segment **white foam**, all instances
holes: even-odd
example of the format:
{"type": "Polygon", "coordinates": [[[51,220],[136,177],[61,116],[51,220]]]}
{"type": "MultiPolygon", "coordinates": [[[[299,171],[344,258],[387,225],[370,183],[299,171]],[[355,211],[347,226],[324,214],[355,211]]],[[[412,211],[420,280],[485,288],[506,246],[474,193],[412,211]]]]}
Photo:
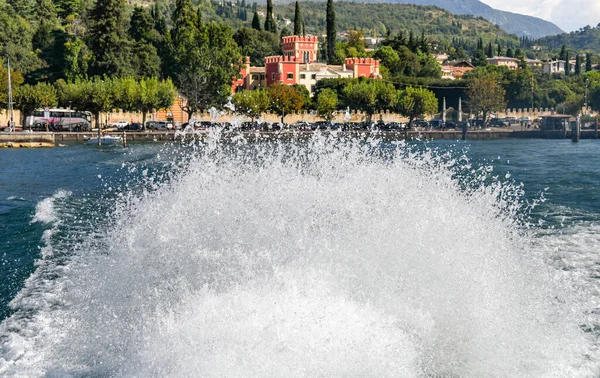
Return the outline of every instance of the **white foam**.
{"type": "MultiPolygon", "coordinates": [[[[400,147],[395,155],[384,159],[375,157],[369,143],[335,141],[320,137],[305,144],[265,143],[241,147],[213,141],[193,158],[188,170],[154,192],[128,198],[118,212],[114,228],[103,230],[98,243],[91,243],[62,273],[62,287],[51,287],[55,307],[41,312],[34,325],[45,324],[44,328],[18,331],[27,340],[12,353],[2,353],[7,374],[21,375],[163,377],[287,376],[291,377],[338,376],[574,377],[591,375],[597,363],[592,340],[578,327],[585,319],[584,305],[570,279],[547,263],[543,249],[518,227],[510,194],[513,189],[498,183],[461,190],[444,160],[431,153],[411,153],[400,147]]],[[[483,183],[486,170],[482,169],[477,182],[483,183]]]]}
{"type": "Polygon", "coordinates": [[[31,223],[40,223],[49,224],[55,222],[57,219],[56,209],[55,205],[57,200],[60,200],[66,198],[72,194],[67,191],[63,190],[59,190],[53,195],[39,202],[36,206],[36,211],[31,223]]]}

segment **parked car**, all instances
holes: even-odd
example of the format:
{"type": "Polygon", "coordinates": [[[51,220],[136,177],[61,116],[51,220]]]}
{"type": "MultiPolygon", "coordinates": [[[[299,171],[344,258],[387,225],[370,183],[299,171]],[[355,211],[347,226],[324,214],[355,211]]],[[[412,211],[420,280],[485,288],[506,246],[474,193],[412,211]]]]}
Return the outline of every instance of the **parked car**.
{"type": "Polygon", "coordinates": [[[505,118],[505,121],[508,122],[508,126],[509,125],[513,124],[518,123],[518,118],[515,116],[509,116],[505,118]]]}
{"type": "Polygon", "coordinates": [[[525,116],[527,117],[522,117],[517,120],[521,123],[525,124],[532,121],[531,117],[530,117],[525,116]]]}
{"type": "Polygon", "coordinates": [[[429,123],[430,126],[437,129],[442,128],[443,124],[443,119],[432,119],[429,123]]]}
{"type": "Polygon", "coordinates": [[[416,119],[414,120],[413,121],[413,127],[429,127],[429,123],[427,120],[423,119],[416,119]]]}
{"type": "Polygon", "coordinates": [[[493,118],[489,121],[489,125],[495,127],[505,127],[510,126],[510,122],[503,118],[493,118]]]}
{"type": "Polygon", "coordinates": [[[135,122],[130,124],[129,124],[122,128],[121,129],[121,130],[130,131],[139,131],[143,130],[143,125],[140,123],[135,122]]]}
{"type": "Polygon", "coordinates": [[[111,126],[115,127],[120,130],[129,125],[129,122],[128,122],[124,120],[121,120],[117,122],[112,124],[111,126]]]}

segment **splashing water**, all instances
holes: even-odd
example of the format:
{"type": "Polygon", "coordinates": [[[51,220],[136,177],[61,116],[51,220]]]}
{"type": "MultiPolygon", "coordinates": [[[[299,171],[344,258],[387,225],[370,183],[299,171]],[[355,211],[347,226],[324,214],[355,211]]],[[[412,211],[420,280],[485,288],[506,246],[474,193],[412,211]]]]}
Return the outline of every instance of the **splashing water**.
{"type": "Polygon", "coordinates": [[[44,310],[38,321],[43,327],[10,331],[11,319],[3,323],[0,333],[9,335],[0,354],[0,374],[20,376],[216,377],[233,376],[281,377],[350,376],[433,377],[545,377],[590,376],[593,370],[592,342],[579,326],[584,323],[582,296],[575,294],[567,276],[552,269],[519,220],[518,189],[499,182],[489,183],[489,173],[484,169],[472,174],[470,166],[431,151],[417,152],[402,144],[383,146],[377,141],[346,140],[319,135],[310,141],[238,143],[219,141],[194,146],[181,172],[144,194],[123,193],[110,225],[81,243],[62,275],[63,283],[54,294],[63,305],[44,310]],[[22,342],[40,329],[33,342],[22,342]],[[461,171],[470,173],[472,182],[461,176],[461,171]]]}

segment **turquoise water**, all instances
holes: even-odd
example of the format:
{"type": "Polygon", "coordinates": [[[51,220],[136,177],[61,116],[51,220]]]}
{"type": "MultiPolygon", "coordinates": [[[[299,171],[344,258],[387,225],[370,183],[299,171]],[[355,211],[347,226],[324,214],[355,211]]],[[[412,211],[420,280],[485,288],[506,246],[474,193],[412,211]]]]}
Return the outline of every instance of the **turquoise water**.
{"type": "Polygon", "coordinates": [[[0,150],[0,280],[0,376],[344,376],[350,373],[364,376],[591,376],[597,372],[597,313],[600,239],[600,142],[592,140],[509,140],[417,143],[407,147],[374,142],[368,147],[318,140],[301,146],[269,145],[187,146],[133,144],[127,149],[71,144],[58,149],[0,150]],[[386,160],[373,151],[392,151],[405,150],[386,160]]]}

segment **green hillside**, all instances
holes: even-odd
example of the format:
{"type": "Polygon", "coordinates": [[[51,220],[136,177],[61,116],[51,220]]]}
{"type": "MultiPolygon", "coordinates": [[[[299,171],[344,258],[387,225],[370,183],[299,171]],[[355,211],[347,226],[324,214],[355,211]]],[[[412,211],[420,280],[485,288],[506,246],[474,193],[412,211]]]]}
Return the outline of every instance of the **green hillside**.
{"type": "Polygon", "coordinates": [[[581,51],[586,51],[596,53],[600,53],[600,24],[596,27],[587,26],[577,31],[550,36],[543,38],[538,41],[540,45],[546,46],[550,49],[559,49],[562,45],[566,45],[569,48],[581,51]]]}
{"type": "MultiPolygon", "coordinates": [[[[417,34],[424,32],[428,38],[439,41],[451,41],[455,39],[462,39],[468,44],[475,46],[478,38],[482,37],[485,43],[497,40],[504,45],[510,44],[519,46],[519,39],[514,35],[510,35],[497,26],[482,18],[465,15],[455,15],[436,7],[399,4],[342,2],[344,3],[336,3],[336,24],[338,31],[363,29],[366,35],[372,35],[374,31],[376,35],[385,36],[387,31],[396,32],[401,31],[405,32],[412,31],[417,34]]],[[[302,2],[300,4],[308,33],[321,34],[325,29],[325,2],[302,2]]],[[[280,17],[292,20],[294,12],[294,4],[278,4],[274,10],[280,17]]]]}

